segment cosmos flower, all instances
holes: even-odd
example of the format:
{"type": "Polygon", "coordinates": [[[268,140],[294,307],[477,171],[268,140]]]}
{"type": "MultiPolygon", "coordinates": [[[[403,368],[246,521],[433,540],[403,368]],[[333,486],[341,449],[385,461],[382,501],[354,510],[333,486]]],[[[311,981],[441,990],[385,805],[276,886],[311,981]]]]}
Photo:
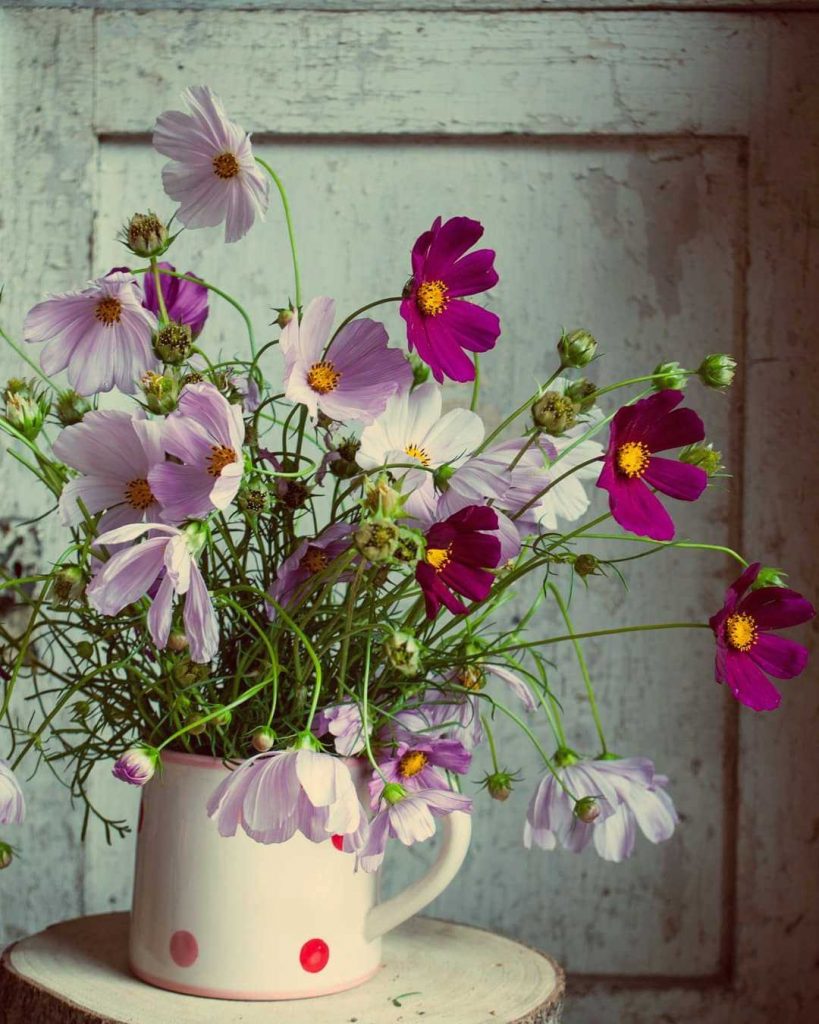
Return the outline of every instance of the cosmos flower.
{"type": "MultiPolygon", "coordinates": [[[[166,275],[160,275],[162,293],[169,320],[189,327],[194,338],[200,334],[209,315],[208,296],[208,289],[203,285],[196,282],[166,275]]],[[[144,275],[144,294],[143,305],[159,319],[160,309],[155,281],[151,272],[144,275]]],[[[171,263],[159,262],[159,268],[175,272],[176,268],[171,263]]],[[[191,271],[186,271],[187,277],[194,276],[191,271]]]]}
{"type": "Polygon", "coordinates": [[[185,530],[154,523],[128,525],[102,534],[97,541],[102,545],[130,543],[147,532],[152,535],[141,543],[120,550],[104,563],[87,588],[86,593],[90,605],[101,614],[113,616],[129,605],[143,597],[159,582],[148,613],[148,629],[157,648],[163,649],[167,643],[172,623],[174,597],[184,597],[183,624],[193,662],[208,663],[216,656],[219,643],[219,629],[211,599],[196,560],[206,540],[201,524],[192,524],[185,530]]]}
{"type": "Polygon", "coordinates": [[[457,381],[471,381],[475,375],[474,364],[465,352],[484,352],[493,348],[500,333],[500,322],[495,314],[462,299],[491,289],[499,281],[494,266],[495,251],[487,249],[466,253],[483,235],[482,224],[466,217],[455,217],[444,223],[438,216],[430,229],[418,238],[412,250],[412,275],[400,307],[401,316],[406,320],[409,347],[428,365],[439,382],[443,382],[445,376],[457,381]]]}
{"type": "Polygon", "coordinates": [[[760,563],[754,563],[727,589],[723,608],[708,620],[716,639],[716,680],[729,686],[735,698],[756,711],[771,710],[779,706],[782,696],[766,676],[782,679],[794,678],[802,672],[808,660],[808,650],[791,639],[773,635],[771,631],[808,622],[816,612],[807,600],[791,589],[777,586],[764,586],[748,591],[760,573],[760,563]]]}
{"type": "Polygon", "coordinates": [[[85,290],[52,296],[30,309],[25,321],[24,336],[28,343],[46,343],[40,357],[42,369],[49,376],[67,368],[70,385],[80,396],[109,391],[115,386],[125,393],[133,393],[144,373],[157,369],[158,363],[152,349],[152,335],[157,320],[142,304],[143,295],[139,284],[131,274],[117,271],[96,280],[85,290]]]}
{"type": "Polygon", "coordinates": [[[286,398],[304,404],[313,418],[320,412],[331,419],[343,422],[351,419],[369,424],[384,411],[390,397],[397,392],[408,390],[412,382],[412,368],[401,350],[389,348],[387,333],[381,323],[360,317],[343,327],[327,349],[335,313],[335,301],[329,298],[317,297],[308,305],[301,320],[295,317],[284,327],[279,343],[285,360],[284,382],[286,398]]]}
{"type": "MultiPolygon", "coordinates": [[[[343,757],[352,757],[362,753],[365,748],[365,741],[360,706],[352,700],[326,707],[318,712],[313,722],[313,733],[319,737],[332,735],[336,752],[343,757]]],[[[371,726],[368,722],[368,731],[371,731],[371,726]]]]}
{"type": "Polygon", "coordinates": [[[489,506],[468,506],[441,522],[434,524],[426,534],[426,554],[416,567],[416,578],[423,591],[428,619],[434,619],[443,603],[453,614],[465,614],[468,609],[455,594],[459,594],[473,601],[480,601],[487,597],[494,581],[494,574],[488,570],[497,566],[501,556],[501,544],[498,538],[486,532],[498,529],[498,515],[489,506]]]}
{"type": "Polygon", "coordinates": [[[166,193],[181,205],[176,216],[188,228],[212,227],[225,222],[225,242],[235,242],[247,233],[257,216],[264,217],[269,201],[269,182],[253,157],[249,134],[227,117],[218,98],[206,86],[193,86],[181,94],[192,112],[166,111],[158,117],[153,136],[154,149],[172,160],[163,168],[162,179],[166,193]]]}
{"type": "Polygon", "coordinates": [[[151,468],[165,460],[160,438],[160,423],[121,411],[89,411],[80,423],[65,428],[54,442],[53,449],[56,458],[84,475],[68,482],[62,490],[59,506],[62,525],[73,526],[83,521],[80,500],[91,515],[107,509],[97,525],[100,532],[131,523],[159,520],[161,510],[147,479],[151,468]]]}
{"type": "Polygon", "coordinates": [[[369,787],[375,810],[385,781],[401,784],[407,792],[435,789],[451,789],[444,772],[450,771],[461,775],[469,771],[472,755],[459,740],[404,731],[402,740],[378,757],[379,772],[374,772],[369,787]]]}
{"type": "Polygon", "coordinates": [[[25,821],[25,802],[22,790],[7,761],[0,757],[0,825],[21,824],[25,821]]]}
{"type": "MultiPolygon", "coordinates": [[[[350,547],[351,525],[344,523],[332,524],[316,538],[301,541],[292,554],[281,564],[270,592],[271,599],[283,607],[288,607],[301,586],[317,573],[322,571],[339,555],[350,547]]],[[[276,616],[276,608],[272,605],[267,605],[268,615],[273,620],[276,616]]],[[[344,582],[346,574],[338,576],[338,582],[344,582]]]]}
{"type": "Polygon", "coordinates": [[[112,774],[119,780],[138,787],[144,786],[154,776],[159,758],[158,752],[153,748],[143,746],[129,749],[117,760],[112,770],[112,774]]]}
{"type": "Polygon", "coordinates": [[[163,516],[167,521],[179,523],[187,519],[205,518],[213,509],[225,510],[238,493],[243,472],[242,449],[245,433],[241,407],[229,403],[211,383],[201,382],[186,385],[181,392],[177,408],[164,422],[162,430],[162,443],[164,451],[181,461],[161,463],[152,469],[148,478],[151,489],[163,507],[163,516]]]}
{"type": "Polygon", "coordinates": [[[707,486],[708,476],[701,468],[677,460],[659,457],[654,453],[692,444],[703,440],[705,433],[701,418],[691,409],[675,409],[684,398],[682,391],[663,390],[618,411],[611,424],[610,439],[597,486],[608,491],[610,510],[616,521],[626,530],[661,541],[674,539],[674,522],[651,488],[678,500],[695,501],[707,486]]]}

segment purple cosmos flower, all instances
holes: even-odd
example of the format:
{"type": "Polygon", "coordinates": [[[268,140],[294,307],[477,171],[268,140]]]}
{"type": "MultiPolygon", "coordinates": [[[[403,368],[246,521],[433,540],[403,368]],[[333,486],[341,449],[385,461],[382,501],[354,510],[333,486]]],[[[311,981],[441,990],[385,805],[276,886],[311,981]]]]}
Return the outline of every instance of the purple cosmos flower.
{"type": "Polygon", "coordinates": [[[393,718],[387,735],[397,741],[406,738],[406,733],[432,733],[439,737],[456,739],[468,750],[472,750],[482,742],[484,734],[480,718],[479,700],[471,695],[448,694],[432,689],[425,693],[422,704],[415,708],[399,712],[393,718]]]}
{"type": "Polygon", "coordinates": [[[356,319],[341,329],[328,348],[335,311],[335,301],[329,298],[317,297],[308,305],[301,320],[294,316],[281,333],[280,345],[285,361],[284,381],[286,398],[304,404],[313,418],[321,412],[332,420],[345,421],[349,419],[370,423],[383,412],[391,395],[409,389],[413,376],[409,362],[400,350],[389,348],[387,332],[381,323],[365,318],[356,319]]]}
{"type": "Polygon", "coordinates": [[[431,838],[435,833],[435,817],[442,817],[457,811],[470,813],[472,809],[472,800],[465,796],[446,789],[424,790],[408,793],[400,786],[389,784],[384,789],[383,805],[371,822],[366,842],[358,854],[358,864],[365,872],[375,872],[383,861],[387,841],[390,837],[399,839],[406,846],[431,838]]]}
{"type": "Polygon", "coordinates": [[[469,771],[472,755],[459,740],[404,731],[402,740],[388,753],[378,759],[379,772],[375,772],[369,785],[373,809],[377,808],[378,802],[384,787],[384,777],[389,782],[398,783],[407,791],[419,791],[435,789],[450,790],[446,775],[435,769],[463,774],[469,771]]]}
{"type": "Polygon", "coordinates": [[[430,229],[418,238],[412,250],[412,275],[400,308],[401,315],[406,320],[409,345],[430,368],[440,383],[445,376],[457,381],[472,381],[475,375],[474,365],[464,350],[481,353],[493,348],[500,333],[500,322],[495,314],[461,299],[491,289],[499,279],[494,267],[495,252],[489,248],[466,253],[484,234],[480,223],[465,217],[455,217],[444,223],[438,216],[430,229]]]}
{"type": "Polygon", "coordinates": [[[162,178],[166,193],[180,204],[177,216],[187,228],[212,227],[225,221],[225,241],[234,242],[246,234],[257,216],[263,217],[269,202],[269,183],[254,158],[248,133],[227,118],[218,98],[206,86],[193,86],[181,94],[192,114],[169,110],[158,117],[154,131],[153,148],[173,161],[163,167],[162,178]]]}
{"type": "Polygon", "coordinates": [[[501,542],[486,532],[498,529],[498,516],[494,510],[486,506],[468,506],[445,520],[432,526],[426,535],[426,552],[424,558],[416,567],[416,578],[424,594],[427,617],[434,619],[443,603],[453,614],[466,614],[467,608],[454,594],[460,594],[474,601],[480,601],[488,596],[495,578],[489,569],[497,566],[501,556],[501,542]]]}
{"type": "Polygon", "coordinates": [[[177,409],[164,421],[162,436],[163,449],[181,462],[166,462],[154,467],[149,475],[150,486],[163,508],[163,518],[175,522],[206,517],[214,508],[224,510],[233,501],[240,486],[243,470],[241,450],[245,434],[241,408],[230,404],[211,383],[202,382],[188,385],[182,390],[177,409]]]}
{"type": "MultiPolygon", "coordinates": [[[[302,541],[291,555],[283,562],[278,571],[277,577],[270,591],[270,598],[281,606],[286,607],[292,602],[301,586],[317,573],[322,571],[339,555],[350,547],[350,525],[345,523],[331,524],[318,538],[302,541]]],[[[268,615],[273,620],[276,615],[276,608],[268,604],[268,615]]],[[[338,582],[343,582],[345,576],[341,575],[338,582]]]]}
{"type": "Polygon", "coordinates": [[[149,593],[155,583],[159,581],[148,615],[148,628],[155,645],[162,650],[167,643],[172,623],[174,596],[184,596],[183,622],[192,661],[207,664],[216,656],[219,644],[219,629],[211,599],[196,560],[205,542],[204,532],[200,524],[193,524],[183,531],[171,526],[147,523],[124,526],[101,535],[97,542],[103,545],[129,543],[149,531],[152,535],[142,542],[119,551],[103,564],[87,588],[86,593],[90,605],[101,614],[112,616],[149,593]]]}
{"type": "MultiPolygon", "coordinates": [[[[161,288],[169,320],[189,326],[194,339],[201,333],[209,313],[208,300],[208,289],[202,284],[179,278],[161,275],[161,288]]],[[[144,294],[143,305],[158,318],[161,312],[155,282],[152,274],[148,273],[144,278],[144,294]]],[[[176,268],[170,263],[160,262],[157,267],[174,272],[176,268]]],[[[191,271],[186,271],[187,276],[194,276],[191,271]]]]}
{"type": "Polygon", "coordinates": [[[95,281],[86,290],[53,296],[33,307],[26,317],[24,328],[25,341],[34,343],[47,342],[40,356],[41,367],[48,376],[67,368],[70,386],[82,396],[110,390],[115,386],[125,393],[133,393],[141,376],[159,367],[152,348],[152,335],[157,320],[142,304],[142,291],[136,279],[129,273],[114,272],[95,281]]]}
{"type": "Polygon", "coordinates": [[[684,398],[682,391],[663,390],[618,411],[611,424],[610,440],[597,486],[608,491],[610,510],[616,521],[626,530],[661,541],[671,540],[675,533],[673,520],[652,492],[651,487],[678,500],[695,501],[707,486],[708,476],[702,468],[675,460],[657,457],[656,452],[685,446],[703,440],[705,433],[701,418],[691,409],[675,409],[684,398]]]}
{"type": "Polygon", "coordinates": [[[128,750],[117,760],[112,770],[112,774],[119,780],[138,787],[142,787],[153,778],[159,758],[159,753],[154,748],[143,746],[128,750]]]}
{"type": "Polygon", "coordinates": [[[304,748],[257,755],[244,762],[220,783],[208,802],[208,815],[216,821],[221,836],[234,836],[239,826],[255,841],[266,844],[286,842],[298,831],[315,843],[324,841],[331,835],[353,835],[361,829],[362,810],[350,772],[343,760],[332,755],[304,748]]]}
{"type": "Polygon", "coordinates": [[[23,794],[18,782],[7,761],[0,757],[0,825],[21,824],[25,821],[25,802],[23,794]]]}
{"type": "Polygon", "coordinates": [[[231,386],[241,399],[242,410],[249,415],[255,412],[259,407],[261,403],[261,393],[259,385],[253,376],[249,375],[245,377],[235,375],[230,378],[231,386]]]}
{"type": "Polygon", "coordinates": [[[607,860],[620,861],[630,856],[634,848],[636,824],[650,842],[658,843],[671,837],[678,819],[672,801],[663,789],[668,779],[655,773],[653,762],[645,758],[631,758],[608,760],[581,760],[570,754],[567,763],[556,770],[569,792],[549,772],[541,779],[529,804],[524,831],[524,845],[529,849],[533,844],[550,851],[558,845],[579,854],[592,840],[599,855],[607,860]],[[593,799],[597,814],[584,822],[575,813],[575,800],[593,799]]]}
{"type": "MultiPolygon", "coordinates": [[[[365,742],[360,706],[352,701],[346,701],[339,704],[329,706],[318,712],[313,722],[313,733],[319,737],[332,735],[336,752],[343,757],[353,757],[364,752],[365,742]]],[[[368,733],[372,727],[368,722],[368,733]]]]}
{"type": "Polygon", "coordinates": [[[754,563],[727,589],[723,608],[708,620],[716,639],[716,681],[728,684],[735,698],[745,705],[757,711],[772,710],[779,706],[782,696],[766,675],[781,679],[793,678],[802,672],[808,660],[808,651],[801,645],[787,638],[772,635],[770,631],[797,625],[808,621],[816,614],[812,604],[792,589],[766,585],[746,593],[759,575],[761,563],[754,563]]]}
{"type": "Polygon", "coordinates": [[[54,443],[53,450],[58,459],[84,475],[67,483],[60,496],[60,514],[63,525],[72,526],[82,522],[83,514],[78,502],[82,501],[90,515],[108,509],[99,522],[98,529],[102,531],[145,520],[156,521],[160,519],[160,508],[148,482],[148,476],[152,467],[164,460],[159,423],[123,411],[107,410],[87,412],[82,422],[65,428],[54,443]]]}

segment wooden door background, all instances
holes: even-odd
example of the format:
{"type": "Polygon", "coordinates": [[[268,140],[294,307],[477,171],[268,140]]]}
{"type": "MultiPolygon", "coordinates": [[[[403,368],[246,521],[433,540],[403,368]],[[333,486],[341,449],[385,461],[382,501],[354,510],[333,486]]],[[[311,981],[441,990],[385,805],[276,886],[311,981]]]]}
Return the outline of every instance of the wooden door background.
{"type": "MultiPolygon", "coordinates": [[[[0,277],[6,287],[0,314],[5,327],[18,334],[25,311],[47,291],[69,289],[123,261],[114,236],[124,218],[149,206],[165,211],[158,174],[163,161],[149,146],[153,120],[189,83],[210,83],[290,186],[308,294],[333,294],[349,310],[401,284],[408,272],[408,245],[435,215],[469,214],[484,221],[502,278],[493,301],[505,326],[496,354],[486,360],[484,414],[496,422],[548,374],[559,326],[587,325],[602,342],[607,380],[673,357],[690,366],[708,351],[732,351],[743,360],[741,377],[728,397],[689,388],[734,476],[680,516],[685,535],[738,545],[756,558],[790,569],[794,586],[816,596],[816,412],[819,322],[819,17],[812,3],[721,3],[719,11],[687,10],[687,2],[620,2],[617,11],[580,0],[479,3],[451,0],[210,3],[199,12],[174,4],[100,2],[70,11],[59,4],[0,4],[2,143],[0,154],[0,277]]],[[[658,848],[641,841],[634,859],[621,867],[564,853],[523,852],[520,841],[527,783],[504,805],[479,806],[470,861],[434,912],[501,931],[554,953],[571,971],[569,1022],[813,1022],[819,1001],[817,669],[789,685],[776,715],[743,713],[714,682],[707,637],[655,636],[587,645],[614,748],[651,757],[669,774],[683,823],[673,840],[658,848]]],[[[98,834],[79,844],[78,821],[57,781],[42,774],[28,786],[30,819],[19,835],[24,858],[0,878],[0,944],[63,917],[127,906],[132,851],[128,842],[109,849],[98,834]]],[[[669,554],[631,574],[629,601],[613,582],[595,581],[579,622],[660,621],[715,609],[734,567],[718,560],[669,554]]],[[[225,251],[217,232],[187,232],[172,258],[245,299],[259,326],[288,298],[289,272],[278,211],[244,241],[225,251]]],[[[46,507],[0,451],[0,515],[27,517],[46,507]]],[[[109,783],[104,769],[94,787],[100,804],[117,815],[133,813],[133,794],[109,783]]],[[[584,708],[568,652],[557,659],[556,678],[572,712],[584,708]]],[[[218,306],[206,335],[213,349],[232,346],[236,322],[218,306]]],[[[393,857],[392,884],[419,870],[428,850],[393,857]]],[[[508,733],[506,757],[532,779],[536,764],[508,733]]],[[[0,378],[16,370],[14,359],[1,352],[0,378]]],[[[57,528],[46,520],[44,545],[57,528]]]]}

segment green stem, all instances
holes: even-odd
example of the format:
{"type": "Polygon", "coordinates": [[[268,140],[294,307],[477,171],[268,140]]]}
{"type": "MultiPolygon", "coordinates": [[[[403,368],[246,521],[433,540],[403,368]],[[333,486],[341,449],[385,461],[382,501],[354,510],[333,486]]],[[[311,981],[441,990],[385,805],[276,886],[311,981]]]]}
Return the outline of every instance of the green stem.
{"type": "Polygon", "coordinates": [[[301,309],[301,283],[294,228],[288,197],[282,181],[278,175],[267,162],[257,156],[256,160],[267,172],[276,186],[279,193],[285,218],[291,252],[294,276],[295,300],[297,310],[301,309]]]}
{"type": "Polygon", "coordinates": [[[46,374],[42,371],[41,367],[31,359],[25,351],[17,343],[13,341],[5,331],[0,326],[0,335],[4,340],[24,362],[28,364],[43,381],[53,390],[58,391],[56,387],[46,374]]]}
{"type": "Polygon", "coordinates": [[[473,381],[472,394],[470,404],[470,410],[474,412],[477,409],[479,398],[481,380],[479,356],[475,352],[474,357],[475,376],[473,381]]]}
{"type": "Polygon", "coordinates": [[[562,368],[558,368],[539,389],[508,416],[501,423],[483,442],[475,451],[473,455],[477,455],[482,451],[520,415],[524,413],[538,397],[560,374],[562,368]]]}
{"type": "Polygon", "coordinates": [[[500,769],[494,738],[487,716],[481,714],[480,719],[487,739],[494,772],[498,773],[500,769]]]}
{"type": "Polygon", "coordinates": [[[654,546],[655,551],[665,548],[675,548],[714,551],[729,555],[738,561],[743,567],[747,567],[748,563],[741,555],[729,547],[696,542],[674,541],[663,542],[641,537],[617,534],[595,533],[584,534],[588,539],[611,540],[646,544],[654,546]]]}
{"type": "Polygon", "coordinates": [[[333,342],[343,328],[363,313],[371,309],[380,305],[392,302],[402,302],[402,296],[391,296],[373,301],[357,309],[346,317],[339,325],[332,335],[324,351],[322,358],[325,358],[333,342]]]}
{"type": "Polygon", "coordinates": [[[160,272],[156,257],[151,257],[150,262],[150,269],[153,276],[157,294],[157,298],[162,318],[165,323],[169,323],[169,318],[161,283],[160,272]]]}
{"type": "Polygon", "coordinates": [[[504,653],[505,649],[514,651],[553,644],[566,641],[571,641],[636,632],[670,629],[711,629],[708,623],[690,622],[648,624],[566,634],[541,640],[519,643],[492,653],[504,653]]]}

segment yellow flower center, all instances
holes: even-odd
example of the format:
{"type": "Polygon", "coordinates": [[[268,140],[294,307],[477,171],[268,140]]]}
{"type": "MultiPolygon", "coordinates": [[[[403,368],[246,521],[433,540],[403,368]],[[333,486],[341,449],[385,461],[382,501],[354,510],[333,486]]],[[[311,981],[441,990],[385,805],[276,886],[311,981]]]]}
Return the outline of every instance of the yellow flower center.
{"type": "Polygon", "coordinates": [[[409,443],[404,449],[405,454],[411,458],[417,460],[423,467],[430,467],[431,459],[425,449],[422,448],[414,443],[409,443]]]}
{"type": "Polygon", "coordinates": [[[219,476],[225,467],[237,461],[237,456],[235,450],[231,447],[220,445],[215,445],[211,447],[212,453],[208,461],[208,474],[215,477],[219,476]]]}
{"type": "Polygon", "coordinates": [[[120,300],[112,296],[104,296],[97,304],[95,310],[95,315],[96,319],[106,326],[111,326],[120,322],[122,306],[120,300]]]}
{"type": "Polygon", "coordinates": [[[432,565],[436,572],[440,572],[451,562],[451,545],[445,549],[431,548],[427,550],[425,559],[428,564],[432,565]]]}
{"type": "Polygon", "coordinates": [[[423,282],[418,286],[416,297],[417,305],[423,314],[429,316],[437,316],[445,310],[449,301],[447,285],[441,280],[423,282]]]}
{"type": "Polygon", "coordinates": [[[746,613],[735,613],[728,618],[726,624],[726,637],[730,646],[742,652],[747,652],[753,647],[757,639],[757,626],[753,617],[746,613]]]}
{"type": "Polygon", "coordinates": [[[647,445],[642,442],[635,442],[631,441],[623,444],[617,449],[616,462],[618,470],[629,478],[642,477],[648,467],[650,460],[650,451],[647,445]]]}
{"type": "Polygon", "coordinates": [[[144,511],[153,503],[155,499],[147,480],[143,478],[136,478],[128,483],[125,488],[125,497],[127,501],[135,510],[144,511]]]}
{"type": "Polygon", "coordinates": [[[484,688],[486,684],[486,678],[482,668],[478,665],[469,665],[461,668],[457,674],[457,680],[463,687],[473,691],[478,691],[484,688]]]}
{"type": "Polygon", "coordinates": [[[409,751],[403,755],[398,764],[398,774],[403,778],[410,778],[421,772],[428,763],[428,757],[423,751],[409,751]]]}
{"type": "Polygon", "coordinates": [[[299,566],[312,574],[315,574],[325,569],[329,563],[328,557],[322,549],[314,547],[309,547],[302,558],[299,566]]]}
{"type": "Polygon", "coordinates": [[[314,391],[323,395],[336,389],[341,378],[341,374],[329,360],[312,364],[306,376],[308,386],[314,391]]]}
{"type": "Polygon", "coordinates": [[[213,158],[212,164],[215,175],[221,179],[225,180],[230,179],[238,175],[240,170],[240,166],[234,154],[227,152],[223,152],[213,158]]]}

